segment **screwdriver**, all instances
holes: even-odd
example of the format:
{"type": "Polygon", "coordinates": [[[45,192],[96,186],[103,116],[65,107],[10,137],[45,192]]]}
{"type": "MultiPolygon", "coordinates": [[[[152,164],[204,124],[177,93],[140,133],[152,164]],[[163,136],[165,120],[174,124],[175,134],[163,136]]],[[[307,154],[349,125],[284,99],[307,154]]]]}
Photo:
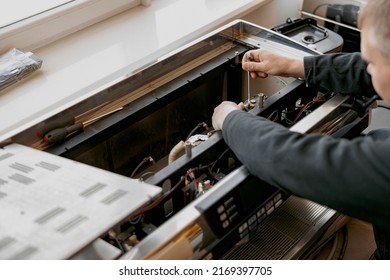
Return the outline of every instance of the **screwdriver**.
{"type": "Polygon", "coordinates": [[[52,130],[46,134],[44,135],[43,140],[46,144],[51,144],[58,143],[64,140],[68,135],[72,133],[80,130],[84,128],[84,124],[80,122],[74,124],[67,127],[59,128],[52,130]]]}
{"type": "MultiPolygon", "coordinates": [[[[247,71],[247,96],[248,100],[247,100],[248,108],[249,110],[250,102],[250,96],[251,98],[250,89],[250,71],[247,71]]],[[[253,60],[249,52],[247,54],[246,52],[247,60],[249,61],[253,61],[253,60]]]]}
{"type": "Polygon", "coordinates": [[[75,119],[72,115],[68,114],[64,114],[59,117],[57,117],[53,120],[50,120],[43,123],[37,128],[36,133],[37,137],[42,138],[46,135],[45,134],[56,128],[71,125],[75,123],[75,119]]]}
{"type": "Polygon", "coordinates": [[[37,128],[36,133],[37,137],[42,138],[49,132],[56,128],[68,126],[75,124],[76,121],[82,117],[98,110],[105,106],[109,102],[105,102],[91,109],[84,112],[76,117],[69,111],[65,111],[60,113],[55,116],[55,118],[47,120],[40,124],[37,128]]]}
{"type": "Polygon", "coordinates": [[[69,135],[73,133],[81,130],[88,125],[100,119],[101,118],[106,116],[123,109],[123,107],[119,107],[119,108],[98,116],[92,119],[88,120],[84,122],[77,122],[72,125],[65,127],[57,128],[52,130],[46,134],[43,138],[43,142],[47,144],[51,144],[58,143],[62,141],[69,135]]]}

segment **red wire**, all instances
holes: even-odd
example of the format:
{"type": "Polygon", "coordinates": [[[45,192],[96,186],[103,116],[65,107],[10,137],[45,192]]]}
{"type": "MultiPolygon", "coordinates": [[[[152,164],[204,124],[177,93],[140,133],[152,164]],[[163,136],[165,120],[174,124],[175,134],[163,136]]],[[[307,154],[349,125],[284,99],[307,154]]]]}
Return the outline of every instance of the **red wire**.
{"type": "Polygon", "coordinates": [[[202,167],[190,169],[187,171],[186,175],[182,177],[178,183],[166,193],[162,196],[156,200],[151,204],[147,206],[138,213],[130,218],[132,219],[130,220],[135,220],[141,216],[146,212],[154,208],[155,207],[169,195],[176,189],[187,179],[188,175],[192,173],[193,174],[195,183],[196,183],[196,177],[194,173],[196,171],[200,171],[209,168],[214,162],[212,163],[202,167]]]}

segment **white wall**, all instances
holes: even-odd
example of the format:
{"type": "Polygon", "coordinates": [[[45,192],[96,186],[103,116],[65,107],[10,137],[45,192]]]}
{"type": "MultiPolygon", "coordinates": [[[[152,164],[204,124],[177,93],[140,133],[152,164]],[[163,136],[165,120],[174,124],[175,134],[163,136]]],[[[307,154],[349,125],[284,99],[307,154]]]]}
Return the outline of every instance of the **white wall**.
{"type": "Polygon", "coordinates": [[[298,10],[299,5],[301,5],[301,0],[274,0],[266,5],[257,10],[256,10],[244,17],[244,19],[251,22],[264,27],[270,28],[277,25],[284,23],[288,17],[295,18],[300,17],[298,10]]]}

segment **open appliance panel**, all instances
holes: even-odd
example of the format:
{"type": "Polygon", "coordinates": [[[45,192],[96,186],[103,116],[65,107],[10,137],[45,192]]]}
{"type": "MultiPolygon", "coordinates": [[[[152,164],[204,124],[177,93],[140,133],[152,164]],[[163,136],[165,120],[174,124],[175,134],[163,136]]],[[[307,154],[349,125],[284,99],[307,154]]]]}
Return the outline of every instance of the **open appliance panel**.
{"type": "MultiPolygon", "coordinates": [[[[174,258],[218,258],[226,253],[226,249],[254,234],[263,221],[287,199],[288,195],[250,175],[224,143],[220,133],[213,130],[210,123],[213,110],[223,99],[244,103],[249,113],[263,116],[303,133],[308,133],[340,112],[341,104],[350,100],[343,96],[341,102],[333,103],[334,93],[320,93],[321,99],[302,114],[302,107],[319,95],[318,90],[306,86],[304,81],[293,79],[283,83],[276,92],[268,92],[260,107],[257,89],[248,100],[246,94],[247,74],[241,68],[241,57],[251,48],[266,48],[295,58],[316,53],[276,32],[240,20],[232,23],[178,50],[159,59],[155,63],[127,76],[80,103],[14,137],[14,141],[51,153],[155,185],[162,189],[162,194],[134,212],[131,216],[107,231],[101,238],[122,250],[123,258],[168,258],[172,248],[166,248],[177,237],[187,243],[190,253],[186,256],[173,255],[174,258]],[[115,112],[87,126],[83,130],[71,135],[61,142],[47,145],[36,139],[35,132],[53,122],[57,123],[65,116],[69,115],[79,120],[85,120],[114,110],[115,112]],[[317,114],[312,113],[326,103],[328,109],[317,114]],[[193,136],[199,137],[190,145],[185,144],[193,136]],[[181,147],[176,151],[177,145],[182,142],[181,147]]],[[[275,83],[270,78],[260,83],[275,83]]]]}

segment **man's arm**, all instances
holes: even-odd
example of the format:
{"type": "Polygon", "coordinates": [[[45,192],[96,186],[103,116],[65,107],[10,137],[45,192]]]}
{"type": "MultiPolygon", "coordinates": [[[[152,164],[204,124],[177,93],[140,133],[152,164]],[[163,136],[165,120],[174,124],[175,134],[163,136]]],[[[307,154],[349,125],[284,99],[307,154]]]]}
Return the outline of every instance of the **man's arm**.
{"type": "Polygon", "coordinates": [[[375,94],[375,91],[372,85],[370,77],[366,70],[366,64],[362,59],[360,53],[339,53],[335,54],[330,54],[314,56],[308,56],[304,58],[304,65],[305,79],[308,84],[317,86],[327,90],[344,94],[355,94],[367,96],[371,96],[375,94]]]}
{"type": "Polygon", "coordinates": [[[376,93],[372,85],[370,77],[366,70],[366,64],[362,59],[360,53],[343,53],[307,56],[302,59],[296,59],[284,56],[262,49],[258,49],[247,52],[243,58],[242,65],[243,69],[250,72],[252,78],[264,78],[269,75],[300,78],[304,78],[308,84],[330,91],[345,94],[356,94],[370,97],[376,93]]]}
{"type": "Polygon", "coordinates": [[[390,212],[389,208],[390,194],[390,174],[388,170],[390,163],[390,148],[388,141],[373,138],[366,136],[350,140],[321,135],[305,135],[294,132],[278,124],[261,117],[238,110],[231,110],[222,123],[222,132],[225,141],[243,164],[248,168],[251,173],[273,185],[294,194],[324,205],[351,216],[365,220],[374,224],[390,228],[390,212]]]}

